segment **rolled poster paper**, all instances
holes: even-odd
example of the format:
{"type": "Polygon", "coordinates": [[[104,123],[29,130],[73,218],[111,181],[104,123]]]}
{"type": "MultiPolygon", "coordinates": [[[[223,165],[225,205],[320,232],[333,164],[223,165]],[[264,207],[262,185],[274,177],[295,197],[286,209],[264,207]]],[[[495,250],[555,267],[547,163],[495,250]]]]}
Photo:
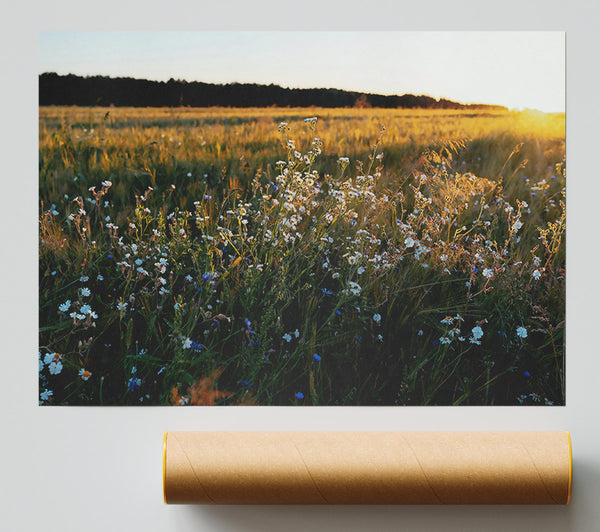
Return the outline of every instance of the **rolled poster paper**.
{"type": "Polygon", "coordinates": [[[569,432],[167,432],[164,436],[163,467],[164,503],[195,504],[569,504],[572,479],[571,443],[569,432]]]}

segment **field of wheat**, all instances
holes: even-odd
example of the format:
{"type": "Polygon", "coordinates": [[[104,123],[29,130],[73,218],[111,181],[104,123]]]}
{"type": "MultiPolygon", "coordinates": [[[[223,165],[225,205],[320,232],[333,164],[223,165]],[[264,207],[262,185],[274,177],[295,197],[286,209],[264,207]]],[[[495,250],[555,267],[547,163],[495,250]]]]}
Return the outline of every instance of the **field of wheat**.
{"type": "Polygon", "coordinates": [[[191,109],[75,108],[47,107],[39,109],[39,376],[41,404],[106,405],[563,405],[565,400],[565,116],[531,112],[352,109],[191,109]]]}

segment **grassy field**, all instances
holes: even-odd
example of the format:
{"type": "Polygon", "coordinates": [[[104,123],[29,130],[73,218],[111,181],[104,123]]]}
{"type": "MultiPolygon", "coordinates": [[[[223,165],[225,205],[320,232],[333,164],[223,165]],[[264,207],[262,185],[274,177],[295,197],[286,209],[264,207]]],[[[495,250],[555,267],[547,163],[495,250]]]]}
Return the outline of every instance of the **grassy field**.
{"type": "Polygon", "coordinates": [[[565,116],[529,112],[496,112],[358,109],[211,109],[69,108],[40,108],[39,164],[40,220],[40,404],[163,405],[260,404],[283,405],[462,405],[564,404],[565,269],[565,116]]]}

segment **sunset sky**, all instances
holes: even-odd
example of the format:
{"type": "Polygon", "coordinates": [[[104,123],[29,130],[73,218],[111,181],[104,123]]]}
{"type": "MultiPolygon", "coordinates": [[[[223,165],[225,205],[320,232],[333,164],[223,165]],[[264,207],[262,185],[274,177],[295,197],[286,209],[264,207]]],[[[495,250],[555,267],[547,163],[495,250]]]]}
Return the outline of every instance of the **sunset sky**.
{"type": "Polygon", "coordinates": [[[335,88],[384,94],[425,94],[438,98],[443,97],[463,103],[481,103],[505,105],[510,108],[533,108],[548,112],[565,112],[565,34],[561,32],[342,32],[307,32],[303,31],[269,32],[211,31],[189,32],[139,32],[43,32],[39,34],[39,72],[56,72],[60,74],[123,76],[165,81],[171,78],[215,83],[244,82],[307,88],[335,88]]]}

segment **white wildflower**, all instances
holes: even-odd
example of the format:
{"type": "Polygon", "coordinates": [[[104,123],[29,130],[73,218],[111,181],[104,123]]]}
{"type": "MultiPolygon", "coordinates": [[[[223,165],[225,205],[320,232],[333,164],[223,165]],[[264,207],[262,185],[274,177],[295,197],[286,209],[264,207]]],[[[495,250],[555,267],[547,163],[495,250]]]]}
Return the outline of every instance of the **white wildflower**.
{"type": "Polygon", "coordinates": [[[472,329],[472,334],[474,339],[476,340],[480,339],[483,335],[484,334],[482,329],[478,326],[477,326],[472,329]]]}

